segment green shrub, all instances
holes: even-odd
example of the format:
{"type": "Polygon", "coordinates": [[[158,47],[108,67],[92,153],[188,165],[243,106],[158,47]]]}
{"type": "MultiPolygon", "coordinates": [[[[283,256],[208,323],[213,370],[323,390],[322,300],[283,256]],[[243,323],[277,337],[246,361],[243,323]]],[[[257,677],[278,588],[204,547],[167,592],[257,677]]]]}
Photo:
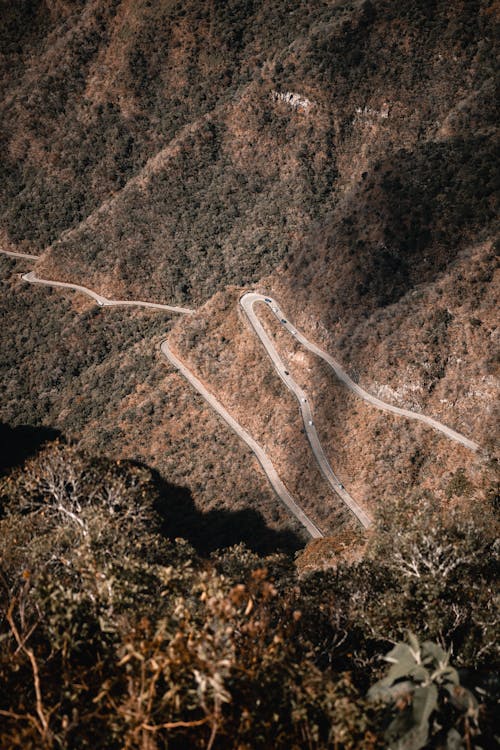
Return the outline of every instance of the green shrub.
{"type": "Polygon", "coordinates": [[[420,644],[417,638],[409,633],[409,644],[400,642],[383,658],[391,665],[386,676],[371,687],[368,696],[373,699],[380,699],[390,704],[396,715],[388,727],[385,734],[390,750],[419,750],[424,747],[445,747],[449,750],[465,746],[470,747],[471,738],[478,734],[478,704],[472,693],[461,685],[457,670],[449,665],[449,655],[436,643],[429,641],[420,644]]]}

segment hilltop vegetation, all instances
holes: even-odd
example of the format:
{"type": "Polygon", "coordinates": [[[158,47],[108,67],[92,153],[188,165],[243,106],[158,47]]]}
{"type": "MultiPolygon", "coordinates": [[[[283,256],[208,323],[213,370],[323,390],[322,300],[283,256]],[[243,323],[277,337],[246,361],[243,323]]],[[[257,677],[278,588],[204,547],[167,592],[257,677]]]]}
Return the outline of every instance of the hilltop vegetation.
{"type": "MultiPolygon", "coordinates": [[[[198,303],[228,284],[248,284],[297,256],[311,229],[321,225],[362,184],[371,212],[380,200],[389,252],[381,252],[369,241],[351,248],[364,270],[364,301],[386,304],[415,273],[422,279],[422,255],[434,255],[444,240],[447,250],[439,251],[438,267],[448,264],[469,232],[487,226],[492,217],[493,164],[488,137],[494,124],[494,49],[492,27],[498,15],[491,0],[453,3],[413,0],[402,5],[396,0],[337,2],[292,0],[212,3],[188,2],[28,2],[3,4],[5,45],[2,120],[1,225],[11,243],[40,250],[52,246],[41,267],[61,277],[92,280],[92,286],[198,303]],[[299,92],[313,103],[306,113],[271,97],[274,90],[299,92]],[[387,289],[386,271],[396,276],[387,289]],[[377,172],[383,176],[381,196],[377,172]]],[[[329,261],[350,262],[336,250],[329,261]]],[[[423,278],[436,270],[435,263],[426,263],[423,278]]],[[[370,216],[367,234],[378,221],[370,216]]]]}
{"type": "MultiPolygon", "coordinates": [[[[388,507],[362,559],[350,563],[338,556],[335,568],[298,577],[293,561],[283,553],[260,557],[241,545],[201,558],[187,542],[168,539],[171,503],[177,488],[159,484],[148,468],[86,456],[56,442],[0,483],[1,630],[0,653],[0,744],[12,748],[186,748],[363,748],[372,750],[388,746],[386,730],[402,735],[414,726],[404,746],[411,750],[422,747],[493,748],[493,700],[498,685],[489,670],[497,654],[498,611],[492,591],[498,553],[491,507],[476,513],[453,512],[449,517],[429,501],[414,514],[401,505],[388,507]],[[406,638],[407,629],[450,650],[461,679],[470,688],[482,684],[480,706],[464,687],[443,688],[447,678],[436,675],[436,702],[422,715],[404,708],[421,681],[417,672],[400,686],[397,706],[376,702],[365,693],[385,671],[380,658],[394,641],[406,638]],[[399,729],[387,727],[397,715],[399,729]]],[[[401,677],[411,668],[401,655],[401,677]]],[[[436,659],[445,655],[432,645],[436,659]]]]}

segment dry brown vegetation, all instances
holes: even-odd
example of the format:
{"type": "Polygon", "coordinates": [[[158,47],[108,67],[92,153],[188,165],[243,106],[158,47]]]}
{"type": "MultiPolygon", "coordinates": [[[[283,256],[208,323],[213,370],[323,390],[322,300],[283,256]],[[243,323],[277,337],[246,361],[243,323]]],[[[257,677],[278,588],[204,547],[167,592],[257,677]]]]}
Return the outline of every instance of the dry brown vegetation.
{"type": "Polygon", "coordinates": [[[351,520],[342,505],[331,492],[320,473],[303,431],[302,421],[295,397],[284,387],[266,353],[239,307],[238,299],[241,291],[236,289],[229,293],[217,295],[194,315],[176,327],[169,338],[172,347],[189,367],[201,377],[207,387],[221,399],[228,410],[240,423],[264,447],[289,489],[304,509],[326,533],[338,531],[351,520]]]}
{"type": "Polygon", "coordinates": [[[186,488],[184,501],[177,509],[178,534],[190,538],[195,535],[197,543],[214,548],[246,538],[252,546],[275,544],[296,547],[304,533],[277,501],[253,455],[170,366],[160,357],[159,344],[171,326],[171,317],[162,313],[114,309],[97,310],[80,295],[22,284],[14,275],[20,264],[3,257],[0,262],[4,270],[1,282],[4,313],[3,342],[2,422],[21,425],[44,425],[58,430],[69,440],[85,448],[115,458],[126,458],[152,465],[172,482],[186,488]],[[284,530],[282,539],[272,531],[284,530]]]}
{"type": "MultiPolygon", "coordinates": [[[[300,558],[300,578],[289,555],[258,556],[240,544],[202,559],[186,541],[169,539],[179,489],[145,467],[97,457],[54,443],[0,482],[0,744],[15,750],[98,747],[107,750],[253,749],[380,750],[389,743],[394,718],[409,750],[438,750],[452,741],[473,748],[494,748],[495,692],[499,686],[490,664],[497,654],[498,611],[491,593],[498,553],[493,506],[444,514],[438,504],[427,500],[415,511],[404,504],[387,504],[378,518],[376,532],[363,550],[358,535],[314,543],[300,558]],[[396,704],[375,701],[366,688],[381,676],[380,655],[409,628],[424,641],[422,648],[438,649],[437,640],[453,652],[453,663],[462,668],[451,691],[436,688],[431,709],[419,720],[417,676],[398,684],[396,704]],[[319,573],[317,569],[328,552],[330,569],[319,573]]],[[[438,683],[439,667],[429,679],[438,683]]],[[[441,648],[441,664],[449,658],[441,648]]]]}
{"type": "Polygon", "coordinates": [[[39,275],[88,285],[106,295],[196,306],[195,315],[181,318],[147,310],[98,309],[82,295],[24,284],[16,274],[27,264],[0,256],[0,747],[24,750],[291,750],[496,748],[495,710],[498,700],[498,515],[496,436],[498,270],[495,77],[499,0],[161,0],[0,0],[0,240],[4,249],[35,251],[39,275]],[[244,288],[271,293],[297,327],[340,360],[355,381],[382,398],[432,415],[480,443],[477,455],[418,424],[383,414],[348,393],[323,363],[297,346],[263,306],[261,317],[294,377],[307,389],[324,449],[348,491],[376,517],[372,531],[363,534],[325,484],[308,449],[296,402],[282,384],[237,305],[244,288]],[[160,359],[159,344],[166,335],[176,353],[265,448],[294,496],[329,536],[308,544],[304,531],[277,501],[253,455],[170,365],[160,359]],[[400,670],[388,704],[374,703],[366,691],[383,673],[379,658],[411,632],[461,669],[451,690],[427,680],[436,697],[422,721],[416,679],[400,670]],[[312,105],[293,108],[285,94],[294,91],[312,105]]]}
{"type": "MultiPolygon", "coordinates": [[[[42,1],[3,5],[2,105],[1,230],[6,246],[40,251],[39,273],[85,283],[108,294],[205,305],[191,321],[176,321],[171,340],[231,412],[264,444],[295,495],[333,532],[346,521],[311,460],[293,399],[285,392],[236,310],[236,290],[252,283],[275,294],[297,325],[340,359],[363,386],[389,400],[427,412],[478,441],[487,453],[476,457],[421,427],[374,412],[339,388],[326,369],[297,352],[290,364],[307,375],[327,453],[355,496],[372,508],[389,497],[413,498],[425,489],[444,502],[457,472],[465,472],[469,498],[480,499],[493,491],[495,360],[494,235],[495,231],[494,112],[494,25],[498,19],[497,5],[489,0],[455,3],[415,1],[315,2],[138,3],[111,1],[46,4],[42,1]],[[306,111],[273,99],[272,91],[295,91],[313,103],[306,111]]],[[[2,419],[14,425],[33,423],[56,427],[85,445],[147,461],[190,487],[198,508],[223,504],[259,508],[268,522],[280,526],[289,522],[244,448],[176,375],[158,365],[154,348],[171,323],[153,314],[106,311],[108,332],[102,336],[101,317],[74,297],[76,320],[87,315],[89,323],[70,333],[68,346],[52,346],[60,309],[33,335],[42,349],[25,376],[28,349],[17,335],[21,315],[7,314],[6,341],[16,338],[16,353],[7,361],[2,419]],[[75,350],[83,337],[100,355],[84,363],[75,350]],[[111,327],[119,322],[123,335],[120,346],[111,343],[111,327]]],[[[31,300],[51,293],[29,290],[31,300]]]]}

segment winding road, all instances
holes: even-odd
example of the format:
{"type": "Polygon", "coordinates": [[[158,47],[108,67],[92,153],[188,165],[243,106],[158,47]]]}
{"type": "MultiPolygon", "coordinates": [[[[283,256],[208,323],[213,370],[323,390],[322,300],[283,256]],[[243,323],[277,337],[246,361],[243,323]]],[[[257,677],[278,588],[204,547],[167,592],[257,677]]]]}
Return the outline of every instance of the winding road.
{"type": "MultiPolygon", "coordinates": [[[[84,294],[95,300],[99,306],[117,306],[140,307],[161,310],[183,314],[193,314],[194,310],[186,308],[157,303],[133,300],[131,301],[110,299],[103,296],[86,287],[75,284],[50,280],[41,279],[34,274],[34,271],[20,276],[23,280],[31,283],[44,285],[52,287],[57,287],[70,289],[84,294]]],[[[28,256],[32,258],[37,256],[28,256]]]]}
{"type": "MultiPolygon", "coordinates": [[[[271,340],[255,313],[253,308],[254,304],[263,302],[267,304],[280,321],[284,320],[283,314],[274,299],[252,292],[244,294],[240,299],[240,304],[256,334],[261,341],[273,363],[278,374],[289,390],[296,396],[300,409],[306,434],[319,467],[326,480],[334,491],[358,519],[364,528],[368,528],[371,524],[371,518],[347,491],[332,469],[324,452],[315,427],[311,407],[306,393],[293,379],[280,357],[271,340]]],[[[282,325],[287,326],[289,331],[298,338],[298,332],[288,322],[282,325]]]]}
{"type": "Polygon", "coordinates": [[[285,368],[271,340],[256,317],[253,307],[258,302],[266,304],[288,332],[307,349],[323,359],[331,366],[339,380],[358,396],[378,409],[404,417],[417,420],[441,432],[449,438],[461,444],[472,451],[476,451],[480,448],[478,444],[438,421],[423,414],[389,404],[367,392],[351,379],[336,360],[326,352],[310,341],[290,323],[276,301],[263,295],[251,292],[242,295],[240,302],[252,326],[261,340],[265,347],[283,381],[299,398],[304,395],[289,376],[282,376],[285,368]],[[290,387],[291,383],[295,387],[290,387]]]}
{"type": "MultiPolygon", "coordinates": [[[[442,433],[447,437],[476,452],[479,448],[478,444],[431,417],[389,404],[367,392],[351,379],[335,359],[315,344],[311,342],[290,323],[274,298],[254,292],[245,292],[240,298],[240,304],[251,326],[266,350],[279,376],[298,401],[307,437],[319,467],[329,485],[356,517],[365,529],[372,524],[371,517],[350,495],[332,469],[321,445],[315,426],[311,406],[306,393],[289,374],[272,341],[254,311],[254,304],[266,304],[287,331],[308,350],[320,357],[332,367],[338,379],[359,397],[379,409],[407,418],[418,420],[442,433]]],[[[232,429],[252,450],[267,476],[278,497],[314,538],[324,537],[323,533],[294,500],[277,473],[272,462],[263,449],[231,415],[207,388],[171,350],[165,339],[161,344],[161,353],[191,384],[232,429]]],[[[100,306],[120,306],[149,308],[182,314],[193,314],[194,310],[182,307],[134,300],[115,300],[107,298],[81,285],[42,279],[31,272],[22,275],[22,279],[31,283],[74,290],[90,297],[100,306]]],[[[38,256],[0,249],[0,253],[13,257],[36,260],[38,256]]]]}
{"type": "MultiPolygon", "coordinates": [[[[160,347],[162,355],[181,373],[243,441],[247,444],[256,456],[277,496],[297,519],[306,529],[312,538],[321,538],[325,535],[306,514],[293,498],[280,478],[272,462],[263,449],[226,410],[222,405],[170,349],[168,342],[164,340],[160,347]]],[[[193,310],[187,308],[140,301],[131,301],[113,300],[105,297],[82,285],[43,279],[32,272],[20,275],[23,280],[30,283],[68,289],[82,293],[94,300],[100,306],[133,306],[164,310],[184,314],[193,314],[193,310]]],[[[37,260],[38,256],[12,252],[0,249],[0,253],[16,258],[37,260]]]]}

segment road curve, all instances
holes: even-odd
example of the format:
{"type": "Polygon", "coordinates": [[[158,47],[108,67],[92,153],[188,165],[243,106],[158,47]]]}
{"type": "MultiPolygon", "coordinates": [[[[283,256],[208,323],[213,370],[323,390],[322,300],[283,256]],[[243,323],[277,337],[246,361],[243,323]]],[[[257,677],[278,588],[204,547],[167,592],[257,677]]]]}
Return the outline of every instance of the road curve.
{"type": "MultiPolygon", "coordinates": [[[[116,306],[139,307],[162,310],[182,314],[193,314],[194,310],[187,308],[156,303],[134,300],[116,300],[107,298],[88,288],[81,285],[51,280],[41,279],[33,272],[20,275],[22,279],[27,282],[54,287],[67,288],[84,294],[96,301],[99,306],[116,306]]],[[[24,253],[4,250],[0,248],[0,253],[12,257],[33,260],[37,260],[40,256],[24,253]]]]}
{"type": "MultiPolygon", "coordinates": [[[[240,304],[257,336],[261,341],[273,363],[278,374],[288,388],[296,397],[300,408],[306,435],[321,472],[333,490],[342,500],[349,509],[358,519],[364,528],[371,527],[372,519],[368,514],[354,499],[347,491],[340,480],[334,472],[324,452],[315,427],[311,407],[305,391],[300,387],[288,372],[272,341],[254,312],[253,305],[257,302],[262,302],[269,305],[270,309],[274,312],[279,309],[276,302],[268,297],[251,292],[243,295],[240,299],[240,304]],[[267,303],[267,299],[272,300],[267,303]]],[[[290,326],[290,332],[297,330],[290,326]]]]}
{"type": "MultiPolygon", "coordinates": [[[[273,464],[262,448],[225,409],[218,401],[190,371],[171,351],[166,340],[161,344],[161,351],[164,357],[174,365],[243,441],[251,448],[257,458],[277,495],[289,510],[299,521],[313,538],[320,538],[324,536],[320,529],[309,518],[295,501],[286,488],[276,471],[273,464]]],[[[80,285],[37,278],[33,271],[22,275],[23,280],[52,287],[67,288],[84,294],[90,297],[100,306],[138,306],[187,314],[195,312],[186,308],[139,301],[133,301],[111,300],[86,287],[80,285]]],[[[15,257],[36,260],[38,256],[12,252],[0,249],[0,253],[15,257]]]]}
{"type": "Polygon", "coordinates": [[[273,464],[260,445],[241,426],[227,411],[222,405],[193,374],[173,353],[165,339],[161,344],[161,351],[165,358],[173,364],[179,371],[193,386],[241,439],[250,447],[261,465],[277,495],[294,516],[300,521],[313,538],[320,538],[324,536],[320,529],[313,523],[292,497],[279,477],[273,464]]]}
{"type": "MultiPolygon", "coordinates": [[[[310,341],[290,323],[276,301],[272,298],[255,292],[246,292],[240,298],[240,304],[252,328],[261,341],[272,361],[279,376],[298,400],[306,434],[320,469],[332,488],[366,529],[372,524],[371,518],[351,496],[333,471],[324,452],[315,428],[312,411],[306,394],[289,374],[272,341],[257,317],[253,308],[256,303],[266,304],[290,334],[305,347],[328,363],[334,371],[338,379],[363,400],[382,410],[412,419],[418,420],[439,431],[473,451],[480,449],[478,444],[436,420],[419,413],[391,405],[367,392],[351,379],[336,360],[332,356],[310,341]]],[[[222,405],[172,352],[166,340],[161,343],[161,352],[184,376],[233,430],[253,451],[278,496],[290,511],[305,527],[313,538],[323,538],[323,533],[308,517],[292,497],[278,475],[271,461],[262,448],[225,409],[222,405]]],[[[182,314],[192,314],[194,310],[176,306],[133,300],[115,300],[109,299],[86,287],[76,284],[40,279],[33,272],[22,275],[23,280],[32,283],[75,290],[89,296],[100,306],[134,306],[167,311],[182,314]]],[[[13,257],[36,260],[38,256],[0,249],[0,253],[13,257]]]]}
{"type": "MultiPolygon", "coordinates": [[[[251,292],[243,295],[240,299],[240,303],[255,330],[261,339],[272,359],[278,372],[280,367],[284,369],[284,366],[272,343],[257,318],[253,309],[253,305],[258,302],[266,304],[288,332],[306,348],[327,362],[333,369],[338,379],[357,395],[364,400],[379,409],[404,417],[417,420],[441,432],[449,438],[461,444],[472,451],[477,451],[481,447],[473,441],[435,419],[423,414],[389,404],[367,392],[351,379],[343,369],[337,360],[309,340],[294,327],[286,317],[276,301],[269,297],[251,292]],[[267,342],[262,339],[262,335],[259,331],[263,332],[267,342]]],[[[287,385],[290,379],[281,377],[287,385]]]]}
{"type": "Polygon", "coordinates": [[[96,301],[99,306],[123,306],[148,308],[167,311],[182,314],[192,314],[195,310],[181,307],[149,302],[134,300],[115,300],[107,298],[88,288],[80,285],[69,283],[42,279],[37,277],[33,272],[22,274],[21,278],[30,283],[39,284],[54,287],[66,288],[80,292],[90,297],[96,301]]]}

